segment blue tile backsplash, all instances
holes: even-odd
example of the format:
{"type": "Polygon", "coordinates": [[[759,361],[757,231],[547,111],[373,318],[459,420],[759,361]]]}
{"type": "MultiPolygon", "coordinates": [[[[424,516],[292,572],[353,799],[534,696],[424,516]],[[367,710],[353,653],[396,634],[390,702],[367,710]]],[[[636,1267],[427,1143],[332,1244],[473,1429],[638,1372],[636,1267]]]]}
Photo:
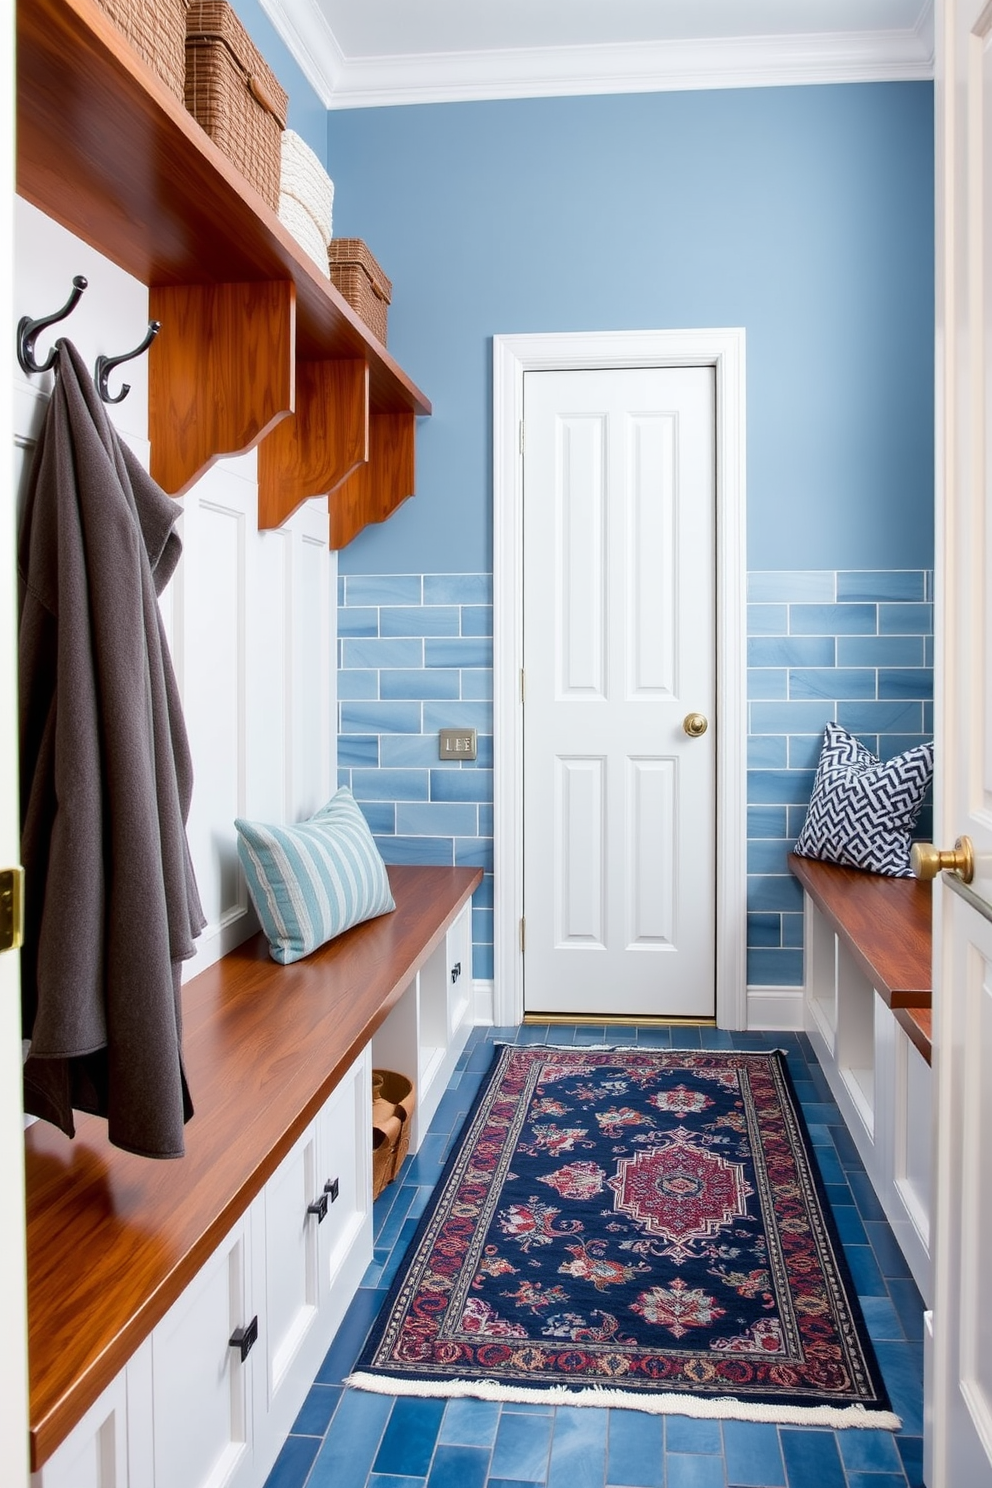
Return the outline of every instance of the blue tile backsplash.
{"type": "MultiPolygon", "coordinates": [[[[856,733],[870,749],[885,759],[932,737],[932,574],[925,570],[863,571],[756,571],[748,575],[748,815],[748,983],[753,986],[799,986],[803,976],[802,893],[786,862],[805,815],[825,722],[833,719],[856,733]]],[[[473,972],[480,980],[493,977],[492,886],[492,578],[486,574],[352,575],[339,579],[339,779],[351,788],[365,812],[386,861],[480,864],[487,875],[475,899],[473,972]],[[473,763],[438,760],[437,730],[460,726],[478,729],[478,759],[473,763]]],[[[930,834],[929,806],[920,821],[919,836],[930,834]]]]}

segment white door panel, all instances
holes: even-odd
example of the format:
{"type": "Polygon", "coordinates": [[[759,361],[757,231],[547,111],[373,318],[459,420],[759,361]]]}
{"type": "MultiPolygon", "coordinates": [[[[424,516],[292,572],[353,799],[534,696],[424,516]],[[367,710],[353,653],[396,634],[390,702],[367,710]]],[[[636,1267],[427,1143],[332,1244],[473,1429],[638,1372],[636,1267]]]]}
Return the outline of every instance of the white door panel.
{"type": "Polygon", "coordinates": [[[525,1004],[527,1012],[603,1016],[710,1016],[714,1013],[715,875],[714,373],[710,367],[527,373],[524,384],[525,438],[523,539],[525,1004]],[[703,713],[711,726],[701,738],[688,738],[682,723],[691,712],[703,713]]]}
{"type": "Polygon", "coordinates": [[[937,153],[938,538],[936,831],[941,849],[968,835],[975,846],[976,872],[970,887],[945,872],[934,887],[934,1064],[937,1107],[935,1154],[933,1366],[928,1382],[927,1480],[931,1488],[989,1488],[992,1483],[992,1316],[984,1300],[986,1243],[992,1216],[992,918],[992,598],[992,443],[987,434],[992,403],[992,8],[981,0],[945,0],[937,15],[937,153]]]}

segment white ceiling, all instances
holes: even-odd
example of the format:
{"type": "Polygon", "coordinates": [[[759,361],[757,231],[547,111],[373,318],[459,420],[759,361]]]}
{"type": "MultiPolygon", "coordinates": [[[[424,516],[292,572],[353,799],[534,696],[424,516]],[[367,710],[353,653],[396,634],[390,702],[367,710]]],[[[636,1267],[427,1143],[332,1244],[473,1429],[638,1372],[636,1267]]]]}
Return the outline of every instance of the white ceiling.
{"type": "Polygon", "coordinates": [[[321,98],[331,108],[512,97],[931,77],[933,62],[933,0],[260,0],[321,98]]]}

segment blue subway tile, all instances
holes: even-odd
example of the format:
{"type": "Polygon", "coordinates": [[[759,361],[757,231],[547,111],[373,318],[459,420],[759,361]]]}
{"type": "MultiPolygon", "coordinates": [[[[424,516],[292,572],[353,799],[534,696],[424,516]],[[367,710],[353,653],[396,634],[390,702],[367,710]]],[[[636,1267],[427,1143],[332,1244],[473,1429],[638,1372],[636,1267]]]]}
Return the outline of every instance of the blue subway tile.
{"type": "Polygon", "coordinates": [[[495,836],[494,815],[494,808],[490,803],[482,802],[478,808],[478,835],[491,838],[495,836]]]}
{"type": "Polygon", "coordinates": [[[351,788],[351,770],[347,768],[343,768],[339,767],[337,774],[337,782],[338,788],[351,788]]]}
{"type": "Polygon", "coordinates": [[[493,636],[493,609],[491,605],[466,605],[461,608],[461,634],[467,636],[493,636]]]}
{"type": "Polygon", "coordinates": [[[778,1430],[774,1425],[746,1422],[724,1421],[723,1426],[724,1450],[728,1482],[743,1488],[785,1488],[786,1483],[778,1430]]]}
{"type": "Polygon", "coordinates": [[[343,607],[338,610],[337,621],[337,629],[339,637],[374,637],[378,635],[379,611],[374,608],[353,608],[343,607]]]}
{"type": "Polygon", "coordinates": [[[548,1477],[548,1488],[604,1488],[606,1465],[608,1411],[558,1405],[555,1414],[548,1477]]]}
{"type": "Polygon", "coordinates": [[[437,836],[466,837],[474,835],[477,829],[478,815],[475,805],[428,801],[423,803],[398,802],[397,806],[396,829],[400,836],[437,836]]]}
{"type": "Polygon", "coordinates": [[[386,801],[375,802],[359,801],[359,806],[368,825],[373,834],[390,834],[395,832],[396,826],[395,813],[396,809],[394,803],[386,801]]]}
{"type": "Polygon", "coordinates": [[[769,770],[747,771],[747,794],[749,805],[782,805],[807,803],[811,793],[815,775],[814,771],[769,770]]]}
{"type": "Polygon", "coordinates": [[[912,1274],[905,1257],[887,1221],[866,1221],[865,1228],[869,1241],[882,1274],[887,1280],[891,1278],[908,1279],[912,1274]]]}
{"type": "Polygon", "coordinates": [[[906,668],[890,669],[879,669],[878,678],[878,699],[925,698],[933,698],[933,670],[926,668],[906,668]]]}
{"type": "Polygon", "coordinates": [[[319,1438],[308,1436],[290,1435],[284,1442],[277,1458],[265,1482],[264,1488],[303,1488],[321,1444],[319,1438]]]}
{"type": "Polygon", "coordinates": [[[480,867],[489,872],[493,871],[493,840],[474,837],[455,839],[454,849],[456,866],[480,867]]]}
{"type": "Polygon", "coordinates": [[[851,603],[847,604],[795,604],[790,607],[789,628],[792,635],[813,635],[876,634],[878,627],[876,605],[851,603]]]}
{"type": "Polygon", "coordinates": [[[429,798],[429,773],[425,770],[405,770],[380,768],[375,770],[354,769],[352,790],[358,801],[414,801],[427,802],[429,798]]]}
{"type": "Polygon", "coordinates": [[[924,637],[924,664],[931,667],[934,667],[936,654],[935,647],[935,637],[931,634],[924,637]]]}
{"type": "Polygon", "coordinates": [[[794,668],[789,675],[789,698],[797,700],[819,698],[830,699],[851,698],[858,699],[876,697],[876,673],[872,668],[836,668],[794,668]]]}
{"type": "Polygon", "coordinates": [[[422,1477],[414,1477],[392,1474],[378,1474],[373,1472],[367,1480],[367,1488],[425,1488],[426,1479],[422,1477]]]}
{"type": "Polygon", "coordinates": [[[350,1373],[381,1303],[381,1295],[369,1289],[359,1288],[351,1302],[317,1374],[315,1383],[336,1385],[342,1383],[343,1379],[350,1373]]]}
{"type": "Polygon", "coordinates": [[[750,733],[794,734],[822,732],[826,723],[834,718],[834,705],[832,701],[796,701],[792,702],[754,702],[750,704],[750,733]]]}
{"type": "Polygon", "coordinates": [[[749,639],[747,643],[747,660],[750,667],[832,667],[835,663],[836,640],[831,636],[780,636],[772,637],[760,636],[749,639]]]}
{"type": "Polygon", "coordinates": [[[920,1344],[882,1341],[875,1344],[876,1355],[888,1390],[893,1411],[902,1418],[902,1429],[908,1436],[923,1436],[923,1414],[921,1348],[920,1344]]]}
{"type": "Polygon", "coordinates": [[[418,836],[414,837],[392,836],[379,836],[374,839],[385,862],[389,864],[421,863],[425,864],[450,865],[454,863],[454,846],[451,838],[418,836]]]}
{"type": "Polygon", "coordinates": [[[925,662],[925,638],[921,636],[886,635],[882,636],[844,636],[837,639],[837,665],[845,667],[881,667],[885,666],[906,667],[922,666],[925,662]]]}
{"type": "Polygon", "coordinates": [[[900,1434],[897,1438],[897,1444],[903,1464],[909,1488],[924,1488],[923,1477],[923,1437],[900,1434]]]}
{"type": "Polygon", "coordinates": [[[473,946],[472,975],[475,979],[485,981],[493,981],[494,973],[494,946],[480,944],[473,946]]]}
{"type": "Polygon", "coordinates": [[[918,733],[922,731],[922,702],[854,702],[842,701],[837,704],[837,721],[851,732],[859,735],[897,732],[902,733],[918,733]]]}
{"type": "Polygon", "coordinates": [[[490,1453],[488,1449],[461,1445],[442,1445],[437,1448],[427,1483],[427,1488],[485,1488],[490,1453]]]}
{"type": "Polygon", "coordinates": [[[719,1456],[666,1453],[666,1467],[669,1483],[682,1488],[726,1488],[723,1458],[719,1456]]]}
{"type": "Polygon", "coordinates": [[[747,686],[747,698],[752,699],[767,699],[782,700],[788,696],[788,673],[783,669],[760,668],[747,670],[746,682],[747,686]]]}
{"type": "Polygon", "coordinates": [[[374,1471],[412,1477],[425,1477],[430,1467],[444,1411],[444,1400],[403,1396],[395,1402],[374,1462],[374,1471]]]}
{"type": "Polygon", "coordinates": [[[493,595],[492,574],[425,574],[423,581],[423,604],[466,605],[492,605],[493,595]]]}
{"type": "Polygon", "coordinates": [[[775,950],[747,950],[747,982],[749,986],[797,987],[803,985],[803,951],[789,949],[775,950]]]}
{"type": "Polygon", "coordinates": [[[788,737],[788,767],[794,770],[816,770],[823,743],[823,734],[803,735],[795,734],[788,737]]]}
{"type": "Polygon", "coordinates": [[[795,948],[802,949],[804,942],[804,916],[800,912],[782,915],[782,947],[787,948],[795,948]]]}
{"type": "Polygon", "coordinates": [[[463,701],[442,704],[425,702],[423,710],[423,732],[436,734],[442,727],[475,728],[478,734],[492,735],[492,704],[481,701],[463,701]]]}
{"type": "Polygon", "coordinates": [[[747,918],[747,946],[758,948],[777,948],[781,947],[782,927],[782,916],[774,913],[748,913],[747,918]]]}
{"type": "Polygon", "coordinates": [[[338,740],[338,765],[350,767],[368,767],[375,768],[379,762],[379,739],[377,734],[366,735],[350,734],[340,736],[338,740]]]}
{"type": "Polygon", "coordinates": [[[364,1484],[376,1455],[381,1437],[393,1405],[392,1397],[348,1390],[344,1394],[316,1459],[308,1483],[308,1488],[338,1488],[343,1483],[364,1484]]]}
{"type": "Polygon", "coordinates": [[[878,747],[876,753],[884,760],[888,760],[897,755],[932,741],[932,737],[922,734],[893,734],[883,733],[878,736],[877,743],[878,747]]]}
{"type": "Polygon", "coordinates": [[[459,634],[460,612],[457,606],[389,606],[381,609],[380,634],[384,637],[421,637],[459,634]]]}
{"type": "Polygon", "coordinates": [[[473,1399],[450,1399],[447,1404],[439,1439],[440,1443],[481,1447],[493,1445],[500,1417],[499,1403],[473,1399]]]}
{"type": "Polygon", "coordinates": [[[493,771],[453,769],[437,769],[430,772],[430,800],[435,801],[491,801],[493,797],[493,771]]]}
{"type": "Polygon", "coordinates": [[[869,1336],[873,1342],[884,1341],[903,1341],[906,1337],[895,1308],[889,1297],[866,1297],[861,1299],[861,1306],[869,1336]]]}
{"type": "Polygon", "coordinates": [[[789,1484],[799,1488],[846,1488],[846,1480],[837,1445],[837,1433],[823,1430],[781,1429],[780,1438],[789,1484]]]}
{"type": "Polygon", "coordinates": [[[747,838],[767,837],[780,838],[787,835],[787,814],[785,806],[775,805],[749,805],[747,809],[747,838]]]}
{"type": "Polygon", "coordinates": [[[922,1299],[914,1281],[910,1279],[893,1277],[888,1280],[888,1290],[906,1337],[910,1342],[923,1342],[923,1323],[924,1307],[922,1299]]]}
{"type": "Polygon", "coordinates": [[[380,742],[380,762],[383,768],[429,767],[438,765],[438,751],[439,747],[437,733],[423,734],[419,732],[409,735],[396,735],[384,736],[380,742]]]}
{"type": "Polygon", "coordinates": [[[792,840],[798,838],[803,826],[808,810],[808,801],[799,804],[789,805],[787,811],[787,826],[785,835],[792,840]]]}
{"type": "Polygon", "coordinates": [[[494,681],[492,669],[477,669],[470,668],[461,670],[461,697],[466,700],[492,700],[494,693],[494,681]]]}
{"type": "Polygon", "coordinates": [[[921,570],[892,570],[866,571],[840,571],[837,575],[837,601],[923,601],[925,597],[925,572],[921,570]]]}
{"type": "Polygon", "coordinates": [[[341,706],[341,732],[362,734],[377,733],[391,733],[410,734],[420,732],[421,718],[421,704],[410,702],[351,702],[341,706]]]}
{"type": "Polygon", "coordinates": [[[788,631],[788,607],[783,604],[747,604],[747,627],[749,636],[762,635],[786,635],[788,631]]]}
{"type": "Polygon", "coordinates": [[[858,1295],[867,1296],[887,1296],[887,1291],[883,1277],[872,1249],[867,1245],[849,1245],[843,1248],[858,1295]]]}
{"type": "Polygon", "coordinates": [[[486,873],[473,895],[473,903],[476,908],[494,908],[494,878],[492,873],[486,873]]]}
{"type": "MultiPolygon", "coordinates": [[[[494,764],[494,755],[493,738],[491,732],[477,735],[477,759],[473,762],[464,762],[463,768],[493,769],[494,764]]],[[[490,705],[490,715],[492,710],[490,705]]]]}
{"type": "Polygon", "coordinates": [[[752,769],[770,768],[775,769],[783,769],[787,767],[787,741],[784,735],[751,735],[747,741],[747,766],[752,769]]]}
{"type": "Polygon", "coordinates": [[[345,599],[346,606],[371,605],[420,605],[422,597],[422,583],[420,575],[349,575],[346,580],[345,599]]]}
{"type": "Polygon", "coordinates": [[[621,1488],[663,1488],[665,1466],[663,1417],[635,1411],[613,1410],[609,1413],[609,1441],[606,1483],[621,1488]]]}
{"type": "Polygon", "coordinates": [[[493,647],[490,638],[471,637],[429,638],[424,642],[424,662],[427,667],[491,668],[493,663],[493,647]]]}
{"type": "Polygon", "coordinates": [[[673,1415],[666,1419],[666,1451],[670,1453],[719,1453],[722,1449],[720,1426],[718,1421],[673,1415]]]}
{"type": "Polygon", "coordinates": [[[472,934],[473,942],[477,944],[493,944],[494,915],[492,910],[477,909],[473,908],[471,917],[472,921],[472,934]]]}
{"type": "Polygon", "coordinates": [[[881,1474],[873,1472],[867,1473],[848,1471],[847,1476],[847,1482],[848,1488],[906,1488],[906,1480],[900,1467],[899,1473],[887,1473],[881,1474]]]}
{"type": "Polygon", "coordinates": [[[504,1410],[498,1427],[490,1471],[493,1477],[519,1479],[541,1483],[546,1481],[553,1422],[552,1416],[511,1412],[504,1410]]]}
{"type": "MultiPolygon", "coordinates": [[[[853,1202],[848,1204],[834,1204],[832,1210],[840,1238],[845,1245],[868,1245],[868,1239],[863,1222],[853,1202]]],[[[844,1181],[843,1176],[837,1182],[844,1181]]]]}
{"type": "Polygon", "coordinates": [[[380,684],[380,696],[384,699],[460,699],[461,679],[457,670],[425,670],[407,669],[395,671],[383,669],[379,674],[380,684]]]}
{"type": "Polygon", "coordinates": [[[803,907],[803,890],[798,880],[791,874],[776,876],[752,876],[747,879],[747,908],[749,912],[776,911],[797,912],[803,907]]]}
{"type": "Polygon", "coordinates": [[[315,1383],[311,1387],[291,1429],[294,1435],[323,1437],[343,1392],[342,1387],[315,1383]]]}
{"type": "Polygon", "coordinates": [[[368,700],[377,700],[379,696],[379,672],[374,670],[349,670],[339,669],[337,673],[337,694],[339,701],[368,700]]]}
{"type": "Polygon", "coordinates": [[[339,574],[337,582],[337,605],[342,608],[345,604],[345,577],[339,574]]]}
{"type": "Polygon", "coordinates": [[[342,651],[342,665],[347,668],[421,668],[424,663],[424,642],[419,639],[396,639],[356,638],[344,640],[342,651]]]}
{"type": "Polygon", "coordinates": [[[786,840],[756,839],[747,843],[747,872],[752,875],[767,874],[785,874],[789,872],[788,857],[790,846],[786,840]]]}
{"type": "Polygon", "coordinates": [[[814,602],[832,602],[835,598],[835,576],[832,570],[813,570],[809,571],[753,571],[747,575],[747,590],[748,600],[754,602],[779,601],[793,603],[801,601],[814,602]]]}
{"type": "Polygon", "coordinates": [[[925,635],[932,632],[932,606],[928,604],[884,604],[879,606],[879,635],[925,635]]]}

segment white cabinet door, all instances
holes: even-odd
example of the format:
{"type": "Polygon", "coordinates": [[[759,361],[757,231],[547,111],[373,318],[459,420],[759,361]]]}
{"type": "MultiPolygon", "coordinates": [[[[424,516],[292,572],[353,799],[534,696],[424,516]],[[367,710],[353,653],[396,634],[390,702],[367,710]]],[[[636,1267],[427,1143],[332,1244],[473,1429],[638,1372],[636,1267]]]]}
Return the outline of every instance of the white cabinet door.
{"type": "Polygon", "coordinates": [[[247,1214],[236,1224],[151,1335],[154,1414],[154,1488],[236,1488],[253,1481],[251,1376],[257,1359],[230,1341],[250,1326],[255,1316],[250,1293],[250,1226],[247,1214]]]}
{"type": "Polygon", "coordinates": [[[128,1483],[127,1460],[127,1405],[126,1374],[123,1370],[112,1382],[41,1470],[31,1476],[31,1488],[123,1488],[128,1483]]]}

